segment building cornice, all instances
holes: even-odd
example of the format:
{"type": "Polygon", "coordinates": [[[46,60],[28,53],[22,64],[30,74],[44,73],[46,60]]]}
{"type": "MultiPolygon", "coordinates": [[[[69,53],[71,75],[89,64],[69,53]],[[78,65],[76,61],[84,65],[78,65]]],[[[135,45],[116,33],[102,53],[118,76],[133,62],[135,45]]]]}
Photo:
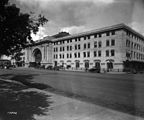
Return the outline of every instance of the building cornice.
{"type": "Polygon", "coordinates": [[[115,30],[124,29],[126,31],[127,31],[131,32],[139,37],[144,41],[144,36],[131,28],[131,27],[128,26],[123,23],[119,24],[118,24],[110,26],[97,29],[96,29],[89,31],[84,32],[71,35],[59,38],[47,37],[44,38],[35,42],[35,43],[28,46],[33,46],[40,45],[46,43],[51,43],[63,40],[66,40],[75,38],[82,37],[86,36],[91,35],[102,33],[115,30]]]}
{"type": "Polygon", "coordinates": [[[118,24],[110,26],[97,29],[95,29],[93,30],[80,33],[71,35],[69,36],[64,37],[51,40],[54,42],[57,41],[70,39],[78,37],[83,37],[88,35],[92,35],[100,33],[103,33],[109,31],[121,29],[127,30],[133,33],[134,34],[135,34],[144,40],[144,36],[131,28],[131,27],[128,26],[123,23],[119,24],[118,24]]]}

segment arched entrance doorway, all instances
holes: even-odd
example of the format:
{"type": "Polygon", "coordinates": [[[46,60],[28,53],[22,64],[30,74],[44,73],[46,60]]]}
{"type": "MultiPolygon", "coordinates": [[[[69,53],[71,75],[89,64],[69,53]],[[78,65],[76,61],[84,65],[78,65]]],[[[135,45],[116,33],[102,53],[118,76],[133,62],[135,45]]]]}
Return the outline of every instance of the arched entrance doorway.
{"type": "Polygon", "coordinates": [[[107,71],[112,71],[113,69],[113,64],[114,60],[110,59],[106,60],[107,62],[107,71]]]}
{"type": "Polygon", "coordinates": [[[75,60],[75,66],[77,70],[80,66],[80,61],[79,60],[75,60]]]}
{"type": "Polygon", "coordinates": [[[71,60],[68,60],[67,63],[67,67],[66,65],[67,69],[71,68],[71,60]]]}
{"type": "Polygon", "coordinates": [[[84,60],[85,64],[85,69],[87,70],[89,67],[89,60],[84,60]]]}
{"type": "Polygon", "coordinates": [[[34,62],[39,63],[41,63],[42,59],[42,54],[40,50],[41,49],[36,48],[33,52],[34,60],[34,62]]]}
{"type": "Polygon", "coordinates": [[[95,64],[95,68],[100,69],[101,67],[100,62],[102,61],[100,60],[94,60],[95,64]]]}

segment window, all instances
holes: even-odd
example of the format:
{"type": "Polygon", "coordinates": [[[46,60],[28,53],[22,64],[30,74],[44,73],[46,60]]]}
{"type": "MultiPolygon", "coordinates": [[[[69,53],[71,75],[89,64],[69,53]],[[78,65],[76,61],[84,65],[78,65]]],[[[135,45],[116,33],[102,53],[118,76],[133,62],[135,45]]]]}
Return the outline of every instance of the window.
{"type": "Polygon", "coordinates": [[[72,50],[72,46],[70,46],[70,50],[72,50]]]}
{"type": "Polygon", "coordinates": [[[128,40],[126,40],[126,47],[130,47],[130,41],[128,40]]]}
{"type": "Polygon", "coordinates": [[[62,51],[62,48],[60,46],[60,51],[62,51]]]}
{"type": "Polygon", "coordinates": [[[90,39],[90,35],[86,37],[88,38],[89,39],[90,39]]]}
{"type": "Polygon", "coordinates": [[[69,46],[67,46],[67,51],[69,51],[69,46]]]}
{"type": "Polygon", "coordinates": [[[106,46],[109,46],[109,40],[106,40],[106,46]]]}
{"type": "Polygon", "coordinates": [[[69,54],[67,54],[67,58],[69,58],[69,54]]]}
{"type": "Polygon", "coordinates": [[[111,41],[111,46],[115,46],[115,40],[113,38],[111,41]]]}
{"type": "Polygon", "coordinates": [[[101,37],[101,34],[99,34],[99,37],[101,37]]]}
{"type": "Polygon", "coordinates": [[[115,56],[115,51],[113,50],[111,50],[111,56],[115,56]]]}
{"type": "Polygon", "coordinates": [[[112,31],[112,35],[115,35],[115,31],[112,31]]]}
{"type": "Polygon", "coordinates": [[[80,49],[80,43],[78,46],[78,49],[80,49]]]}
{"type": "Polygon", "coordinates": [[[109,36],[109,32],[106,32],[106,36],[109,36]]]}
{"type": "Polygon", "coordinates": [[[98,43],[99,48],[103,47],[102,46],[102,42],[100,40],[98,43]]]}
{"type": "Polygon", "coordinates": [[[78,42],[79,41],[82,39],[78,38],[78,42]]]}
{"type": "Polygon", "coordinates": [[[79,68],[80,66],[79,61],[76,61],[76,68],[79,68]]]}
{"type": "Polygon", "coordinates": [[[110,56],[109,55],[109,50],[106,50],[106,57],[110,56]]]}
{"type": "Polygon", "coordinates": [[[97,41],[95,41],[94,44],[94,48],[97,48],[97,41]]]}
{"type": "Polygon", "coordinates": [[[84,49],[86,49],[86,44],[84,44],[84,49]]]}
{"type": "Polygon", "coordinates": [[[84,40],[86,40],[86,36],[84,36],[84,40]]]}
{"type": "Polygon", "coordinates": [[[64,55],[63,53],[63,57],[64,59],[64,55]]]}
{"type": "Polygon", "coordinates": [[[77,58],[77,54],[75,52],[74,54],[75,58],[77,58]]]}
{"type": "Polygon", "coordinates": [[[90,57],[90,52],[87,52],[87,57],[90,57]]]}
{"type": "Polygon", "coordinates": [[[77,45],[75,45],[75,50],[77,50],[77,45]]]}
{"type": "Polygon", "coordinates": [[[80,53],[78,53],[78,58],[80,58],[80,53]]]}
{"type": "Polygon", "coordinates": [[[72,54],[70,52],[70,58],[72,58],[72,54]]]}
{"type": "Polygon", "coordinates": [[[136,42],[134,45],[134,49],[136,49],[136,42]]]}
{"type": "Polygon", "coordinates": [[[97,34],[94,34],[94,38],[97,38],[97,34]]]}
{"type": "Polygon", "coordinates": [[[90,43],[88,43],[88,48],[90,48],[90,43]]]}
{"type": "Polygon", "coordinates": [[[97,55],[97,51],[94,51],[94,57],[98,56],[97,55]]]}
{"type": "Polygon", "coordinates": [[[83,57],[86,57],[86,52],[83,52],[83,57]]]}
{"type": "Polygon", "coordinates": [[[98,57],[101,57],[101,51],[98,51],[98,57]]]}
{"type": "Polygon", "coordinates": [[[64,46],[63,48],[63,52],[65,50],[64,46]]]}
{"type": "Polygon", "coordinates": [[[133,41],[131,44],[131,48],[133,48],[133,41]]]}
{"type": "Polygon", "coordinates": [[[59,56],[60,60],[61,58],[61,53],[59,56]]]}

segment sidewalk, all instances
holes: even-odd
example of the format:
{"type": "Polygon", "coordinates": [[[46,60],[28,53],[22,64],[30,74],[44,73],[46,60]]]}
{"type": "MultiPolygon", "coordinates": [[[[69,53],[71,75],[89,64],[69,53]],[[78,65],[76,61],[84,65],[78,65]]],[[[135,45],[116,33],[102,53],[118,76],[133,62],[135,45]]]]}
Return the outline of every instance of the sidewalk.
{"type": "Polygon", "coordinates": [[[38,120],[144,120],[144,118],[137,117],[127,114],[120,112],[119,112],[112,110],[99,106],[89,103],[84,102],[74,99],[66,97],[61,96],[47,91],[43,91],[35,89],[29,89],[31,90],[35,90],[40,92],[44,92],[44,93],[52,96],[51,99],[53,102],[52,107],[51,105],[51,110],[49,111],[47,116],[36,116],[34,117],[38,120]]]}

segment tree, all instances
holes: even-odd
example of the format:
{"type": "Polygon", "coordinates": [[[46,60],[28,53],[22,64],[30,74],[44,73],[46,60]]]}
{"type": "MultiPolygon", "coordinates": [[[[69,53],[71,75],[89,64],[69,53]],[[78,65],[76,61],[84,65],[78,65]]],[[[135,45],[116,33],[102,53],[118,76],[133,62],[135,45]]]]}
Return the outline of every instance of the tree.
{"type": "Polygon", "coordinates": [[[8,56],[12,54],[16,51],[19,51],[28,45],[28,44],[33,42],[32,37],[31,39],[31,35],[32,31],[35,35],[39,29],[39,26],[43,25],[48,21],[44,16],[40,15],[37,16],[37,17],[32,14],[25,13],[21,13],[20,10],[16,5],[12,4],[9,3],[9,0],[0,0],[0,56],[3,55],[8,55],[8,56]]]}

